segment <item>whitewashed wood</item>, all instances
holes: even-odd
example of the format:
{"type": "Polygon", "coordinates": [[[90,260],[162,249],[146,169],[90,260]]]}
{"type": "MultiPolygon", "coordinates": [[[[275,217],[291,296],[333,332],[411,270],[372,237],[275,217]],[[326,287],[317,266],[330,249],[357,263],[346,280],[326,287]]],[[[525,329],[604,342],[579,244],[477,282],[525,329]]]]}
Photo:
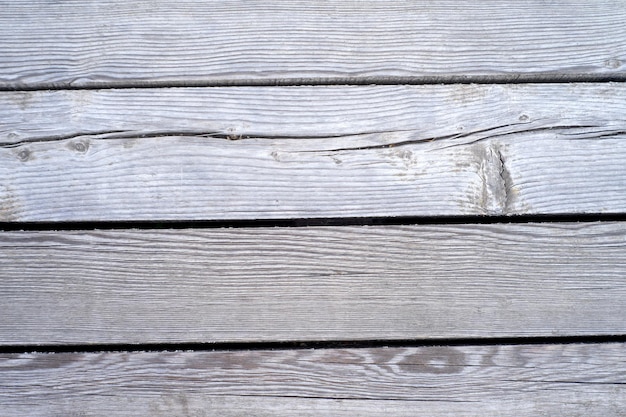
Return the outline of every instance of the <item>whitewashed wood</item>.
{"type": "Polygon", "coordinates": [[[612,83],[559,85],[482,86],[229,88],[40,92],[3,92],[0,114],[6,121],[0,133],[0,221],[247,219],[296,217],[511,214],[547,213],[622,212],[626,206],[626,143],[623,139],[626,128],[626,85],[612,83]]]}
{"type": "Polygon", "coordinates": [[[540,1],[512,2],[476,1],[464,6],[455,1],[304,1],[183,1],[161,0],[130,2],[116,0],[57,2],[23,1],[6,2],[0,17],[0,88],[118,85],[147,85],[157,83],[224,83],[256,80],[301,82],[320,78],[335,82],[365,79],[383,81],[389,77],[406,77],[410,80],[441,81],[477,77],[512,80],[529,74],[537,79],[568,76],[593,77],[615,74],[623,77],[626,66],[626,7],[623,1],[593,1],[572,0],[550,3],[540,1]]]}
{"type": "Polygon", "coordinates": [[[408,415],[519,416],[555,415],[581,416],[597,415],[618,417],[626,414],[626,345],[603,344],[488,346],[270,351],[210,352],[130,352],[110,353],[0,354],[0,398],[5,414],[36,416],[65,415],[119,416],[133,414],[160,416],[183,415],[205,416],[328,415],[408,415]]]}
{"type": "Polygon", "coordinates": [[[626,223],[607,223],[278,228],[36,232],[3,232],[0,236],[0,340],[3,345],[121,343],[236,342],[294,340],[355,340],[596,335],[626,333],[626,223]]]}

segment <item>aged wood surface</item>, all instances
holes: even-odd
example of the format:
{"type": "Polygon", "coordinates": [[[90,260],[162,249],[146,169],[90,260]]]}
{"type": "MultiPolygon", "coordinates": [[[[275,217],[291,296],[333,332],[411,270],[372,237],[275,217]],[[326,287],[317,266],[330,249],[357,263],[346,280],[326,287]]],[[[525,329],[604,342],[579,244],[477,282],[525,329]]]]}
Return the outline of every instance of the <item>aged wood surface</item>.
{"type": "Polygon", "coordinates": [[[425,339],[441,338],[600,335],[623,334],[626,330],[626,223],[592,223],[338,227],[36,232],[3,232],[0,236],[0,340],[3,345],[58,344],[320,340],[425,339]]]}
{"type": "Polygon", "coordinates": [[[5,121],[0,136],[0,221],[248,219],[298,217],[506,214],[623,212],[626,205],[626,170],[622,169],[626,152],[626,87],[620,83],[559,85],[487,86],[230,88],[42,92],[3,92],[0,111],[5,121]]]}
{"type": "Polygon", "coordinates": [[[626,86],[622,83],[547,84],[380,86],[332,86],[181,88],[0,92],[0,144],[95,136],[101,138],[172,135],[181,133],[230,137],[234,139],[250,137],[308,139],[341,136],[357,136],[352,140],[361,145],[373,145],[397,142],[402,135],[410,135],[410,140],[460,136],[482,131],[501,133],[533,129],[555,125],[589,125],[624,129],[626,121],[626,86]],[[368,136],[376,133],[385,134],[375,140],[368,136]]]}
{"type": "Polygon", "coordinates": [[[531,345],[260,351],[204,352],[142,352],[27,354],[0,354],[0,398],[5,416],[24,412],[31,416],[70,415],[114,416],[138,413],[145,415],[243,416],[292,415],[408,415],[517,416],[556,415],[579,416],[600,415],[610,417],[626,414],[626,344],[531,345]]]}
{"type": "Polygon", "coordinates": [[[626,213],[626,84],[605,81],[626,81],[626,3],[620,0],[507,3],[479,0],[462,10],[456,1],[286,1],[148,0],[130,3],[117,0],[58,2],[21,0],[3,4],[0,16],[0,227],[0,345],[6,351],[122,348],[137,351],[89,353],[0,353],[0,416],[109,416],[136,415],[251,416],[373,415],[626,416],[626,343],[320,349],[203,351],[195,343],[231,342],[421,340],[626,335],[626,222],[261,228],[159,230],[13,231],[21,222],[214,220],[331,217],[626,213]],[[156,351],[179,343],[197,351],[156,351]]]}
{"type": "Polygon", "coordinates": [[[474,1],[470,7],[460,8],[456,1],[310,1],[204,1],[157,0],[133,2],[110,1],[80,1],[67,2],[21,1],[6,2],[0,17],[0,88],[134,85],[249,82],[257,80],[300,82],[317,79],[339,81],[371,78],[380,81],[397,76],[419,81],[447,81],[475,76],[500,80],[515,80],[525,75],[556,80],[564,76],[595,77],[614,74],[624,76],[626,65],[626,8],[622,1],[593,1],[571,0],[551,3],[536,1],[499,3],[487,0],[474,1]]]}

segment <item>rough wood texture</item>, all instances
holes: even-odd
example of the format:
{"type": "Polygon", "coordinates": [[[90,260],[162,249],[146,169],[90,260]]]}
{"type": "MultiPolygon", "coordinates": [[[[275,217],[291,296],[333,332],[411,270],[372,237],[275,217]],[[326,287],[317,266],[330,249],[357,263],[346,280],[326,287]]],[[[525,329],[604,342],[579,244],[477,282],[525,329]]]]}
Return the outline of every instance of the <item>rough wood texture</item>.
{"type": "Polygon", "coordinates": [[[564,76],[594,77],[615,74],[623,76],[626,68],[626,9],[622,1],[593,1],[571,0],[551,3],[536,1],[499,3],[487,0],[473,1],[470,7],[460,7],[457,1],[430,2],[426,1],[285,1],[185,1],[157,0],[134,2],[112,0],[95,2],[12,1],[4,5],[0,21],[0,88],[68,86],[119,85],[218,83],[285,80],[293,82],[320,78],[338,81],[373,78],[380,81],[395,76],[420,81],[442,81],[474,76],[506,80],[531,75],[538,79],[557,79],[564,76]]]}
{"type": "Polygon", "coordinates": [[[51,416],[56,415],[124,416],[131,414],[159,416],[183,415],[204,416],[240,416],[387,415],[482,416],[487,415],[510,416],[562,415],[622,417],[626,412],[626,344],[599,344],[595,345],[545,345],[441,347],[368,349],[216,352],[126,352],[114,353],[8,354],[0,355],[0,400],[7,415],[51,416]]]}
{"type": "Polygon", "coordinates": [[[357,136],[352,140],[363,146],[396,142],[401,135],[411,135],[410,139],[426,139],[460,135],[456,143],[473,132],[490,131],[510,127],[506,132],[527,130],[559,124],[625,128],[626,118],[626,86],[622,83],[571,83],[566,84],[378,86],[323,86],[131,89],[0,92],[0,144],[94,136],[102,138],[171,135],[182,133],[237,138],[255,137],[284,139],[289,138],[309,139],[342,136],[357,136]],[[367,134],[385,133],[378,141],[367,140],[367,134]]]}
{"type": "Polygon", "coordinates": [[[344,227],[98,231],[86,232],[5,232],[0,235],[0,340],[2,344],[55,344],[312,340],[430,339],[434,338],[555,336],[623,334],[626,330],[626,223],[588,223],[584,224],[552,224],[344,227]]]}
{"type": "MultiPolygon", "coordinates": [[[[626,206],[626,84],[449,85],[457,82],[523,82],[626,81],[626,8],[623,0],[501,3],[479,0],[461,11],[457,1],[284,1],[155,0],[78,2],[16,1],[1,5],[0,23],[0,161],[0,222],[50,221],[199,220],[322,217],[623,213],[626,206]],[[167,88],[229,85],[250,86],[227,88],[167,88]],[[400,86],[442,82],[448,85],[400,86]]],[[[626,222],[594,223],[84,231],[3,231],[0,235],[0,345],[5,351],[43,345],[62,350],[88,345],[144,347],[170,343],[317,341],[612,335],[626,333],[626,222]]],[[[137,352],[0,354],[0,416],[91,416],[151,415],[238,416],[373,415],[624,416],[626,412],[626,344],[590,344],[255,351],[137,352]]]]}
{"type": "Polygon", "coordinates": [[[3,92],[0,115],[5,122],[0,134],[0,221],[245,219],[303,217],[623,212],[626,205],[626,170],[622,169],[626,153],[625,85],[611,84],[484,86],[239,88],[44,92],[3,92]]]}

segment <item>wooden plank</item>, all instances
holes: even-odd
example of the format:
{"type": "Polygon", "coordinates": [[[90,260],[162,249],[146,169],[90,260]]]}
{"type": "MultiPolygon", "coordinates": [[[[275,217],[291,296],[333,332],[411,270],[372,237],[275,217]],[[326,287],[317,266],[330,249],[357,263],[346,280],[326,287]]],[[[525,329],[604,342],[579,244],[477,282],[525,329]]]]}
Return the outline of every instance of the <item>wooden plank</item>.
{"type": "Polygon", "coordinates": [[[568,84],[372,86],[324,86],[132,89],[0,92],[0,143],[6,145],[14,143],[91,136],[110,138],[122,136],[164,136],[184,133],[229,136],[234,139],[247,137],[308,139],[341,136],[357,136],[353,140],[359,145],[372,145],[395,142],[400,134],[413,134],[411,140],[470,133],[474,131],[493,131],[508,125],[531,128],[549,127],[551,123],[609,126],[624,128],[626,108],[626,86],[622,83],[570,83],[568,84]],[[374,133],[386,133],[377,141],[361,138],[374,133]]]}
{"type": "Polygon", "coordinates": [[[130,352],[108,353],[0,354],[0,400],[7,415],[49,416],[56,415],[124,416],[129,415],[259,416],[368,415],[413,416],[417,413],[438,416],[458,415],[473,416],[496,415],[501,416],[582,415],[623,416],[626,411],[626,344],[478,346],[403,348],[212,352],[130,352]]]}
{"type": "Polygon", "coordinates": [[[4,345],[56,344],[217,342],[416,339],[594,335],[625,334],[626,328],[626,223],[604,223],[338,227],[36,232],[3,232],[0,236],[0,343],[4,345]]]}
{"type": "Polygon", "coordinates": [[[548,3],[541,1],[495,3],[489,0],[480,0],[461,10],[457,1],[358,1],[248,1],[244,4],[234,1],[187,1],[155,0],[131,3],[117,0],[83,2],[13,1],[4,5],[0,21],[0,88],[32,88],[174,84],[185,85],[203,83],[224,84],[240,82],[342,82],[395,80],[441,82],[467,79],[516,80],[522,78],[540,80],[573,77],[592,79],[615,76],[623,78],[626,72],[626,9],[622,1],[595,1],[571,0],[548,3]]]}
{"type": "Polygon", "coordinates": [[[484,215],[600,212],[621,214],[626,206],[625,136],[626,85],[610,83],[606,84],[370,87],[224,88],[32,92],[7,92],[0,94],[0,117],[5,122],[0,131],[0,221],[68,221],[239,219],[306,217],[484,215]]]}

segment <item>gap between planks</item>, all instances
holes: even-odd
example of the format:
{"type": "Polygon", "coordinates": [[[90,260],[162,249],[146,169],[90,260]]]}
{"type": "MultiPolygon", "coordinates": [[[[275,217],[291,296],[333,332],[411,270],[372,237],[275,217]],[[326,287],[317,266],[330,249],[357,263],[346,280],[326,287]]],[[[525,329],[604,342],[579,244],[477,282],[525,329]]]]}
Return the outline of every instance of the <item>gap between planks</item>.
{"type": "Polygon", "coordinates": [[[152,343],[132,344],[44,345],[40,344],[26,345],[10,345],[0,346],[0,354],[53,353],[95,353],[118,352],[148,352],[209,351],[213,352],[226,351],[230,352],[241,351],[321,349],[357,349],[437,347],[492,346],[522,345],[589,344],[626,343],[626,335],[586,335],[584,336],[562,336],[490,338],[445,338],[413,340],[388,339],[370,340],[297,341],[237,342],[181,343],[152,343]]]}
{"type": "Polygon", "coordinates": [[[258,228],[279,227],[283,228],[300,227],[345,226],[385,226],[438,225],[457,225],[462,224],[469,225],[492,224],[557,223],[626,222],[626,213],[609,214],[605,213],[585,213],[581,214],[530,215],[496,216],[449,216],[427,217],[353,217],[270,219],[244,220],[237,219],[229,220],[158,221],[140,221],[52,222],[0,222],[0,231],[79,231],[102,230],[149,229],[153,230],[168,229],[173,230],[190,229],[249,228],[258,228]]]}
{"type": "Polygon", "coordinates": [[[34,83],[8,87],[0,85],[0,92],[70,91],[75,90],[101,90],[132,89],[203,88],[226,87],[232,88],[241,87],[278,87],[343,86],[383,86],[404,85],[408,86],[435,85],[509,84],[514,85],[522,84],[587,83],[605,83],[626,82],[626,72],[622,73],[592,74],[543,73],[531,74],[495,74],[486,76],[476,75],[423,76],[405,77],[400,76],[372,77],[316,78],[241,79],[228,79],[208,81],[191,80],[179,81],[150,81],[140,80],[129,82],[91,82],[85,85],[68,85],[56,83],[34,83]]]}

